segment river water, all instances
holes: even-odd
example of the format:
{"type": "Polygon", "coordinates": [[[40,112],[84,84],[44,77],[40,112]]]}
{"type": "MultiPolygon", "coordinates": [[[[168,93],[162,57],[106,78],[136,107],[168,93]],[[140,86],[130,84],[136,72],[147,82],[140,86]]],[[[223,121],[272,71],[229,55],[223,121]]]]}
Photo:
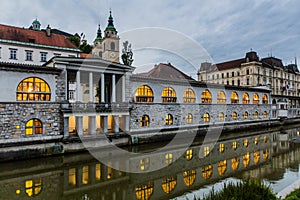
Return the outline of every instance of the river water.
{"type": "Polygon", "coordinates": [[[225,182],[235,182],[251,178],[261,180],[272,188],[274,192],[278,193],[299,179],[300,173],[299,169],[300,159],[300,146],[289,141],[298,137],[300,132],[300,126],[291,126],[257,131],[227,133],[222,136],[216,144],[201,144],[201,138],[197,140],[188,148],[179,145],[170,147],[156,153],[156,149],[169,144],[148,144],[126,149],[128,151],[141,153],[136,157],[127,159],[125,163],[121,158],[110,153],[111,149],[99,150],[106,153],[111,160],[105,165],[93,156],[89,152],[35,159],[4,163],[0,163],[0,199],[10,200],[19,199],[35,199],[52,200],[63,199],[94,200],[98,199],[102,200],[183,199],[192,199],[196,196],[201,198],[212,189],[219,190],[225,182]],[[130,170],[123,171],[115,169],[106,165],[115,166],[111,163],[118,163],[119,169],[123,167],[130,170]],[[167,166],[152,172],[155,166],[167,166]],[[176,159],[179,151],[182,155],[176,159]],[[144,152],[154,152],[152,155],[144,152]]]}

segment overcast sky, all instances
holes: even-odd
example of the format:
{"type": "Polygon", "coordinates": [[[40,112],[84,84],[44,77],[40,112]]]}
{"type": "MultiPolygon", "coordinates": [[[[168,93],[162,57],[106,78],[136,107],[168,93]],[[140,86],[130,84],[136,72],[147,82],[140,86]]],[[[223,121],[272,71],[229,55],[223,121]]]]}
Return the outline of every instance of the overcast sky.
{"type": "MultiPolygon", "coordinates": [[[[95,37],[99,22],[100,22],[102,31],[106,28],[110,7],[114,18],[114,23],[121,36],[123,32],[126,32],[147,27],[158,27],[181,33],[184,37],[188,38],[204,48],[215,63],[244,57],[246,52],[252,49],[257,52],[260,58],[270,55],[280,58],[287,64],[294,62],[296,55],[300,63],[300,0],[198,0],[191,0],[187,1],[177,0],[83,0],[32,0],[28,1],[20,0],[1,0],[0,15],[1,23],[11,25],[22,27],[29,27],[32,21],[37,17],[44,29],[49,24],[54,28],[58,28],[71,33],[79,33],[84,32],[89,43],[92,43],[95,37]]],[[[174,63],[172,58],[161,56],[155,58],[153,62],[169,62],[174,63]]],[[[154,54],[150,53],[139,58],[137,52],[135,55],[135,64],[144,64],[139,60],[151,57],[154,54]]],[[[197,51],[187,45],[182,50],[191,52],[197,51]]],[[[150,40],[156,39],[150,34],[150,40]]],[[[130,41],[134,49],[134,41],[130,41]]]]}

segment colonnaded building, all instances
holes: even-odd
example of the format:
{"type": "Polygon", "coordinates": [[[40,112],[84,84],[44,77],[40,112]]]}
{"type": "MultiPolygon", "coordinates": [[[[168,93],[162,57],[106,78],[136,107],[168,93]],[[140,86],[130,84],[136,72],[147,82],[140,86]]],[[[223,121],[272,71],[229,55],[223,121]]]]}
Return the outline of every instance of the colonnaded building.
{"type": "MultiPolygon", "coordinates": [[[[13,152],[11,159],[21,157],[25,154],[31,156],[38,154],[45,155],[77,150],[85,147],[69,144],[84,138],[93,141],[99,141],[100,146],[106,144],[107,138],[112,142],[119,141],[119,144],[127,144],[140,141],[131,139],[148,133],[154,135],[162,131],[175,131],[179,129],[196,130],[200,127],[216,126],[224,124],[233,125],[241,123],[258,124],[275,120],[282,115],[276,106],[272,106],[271,90],[267,88],[246,87],[234,85],[210,84],[195,80],[182,72],[170,64],[159,64],[148,72],[140,74],[133,74],[135,67],[124,65],[119,62],[119,36],[113,22],[112,14],[110,13],[107,26],[103,37],[99,26],[91,55],[82,57],[79,50],[67,38],[68,34],[61,31],[52,31],[49,24],[45,30],[40,29],[41,24],[36,19],[28,29],[4,25],[0,25],[0,72],[1,82],[0,87],[2,94],[0,100],[1,119],[0,124],[0,154],[2,159],[7,159],[7,152],[13,152]]],[[[288,116],[297,117],[298,113],[294,111],[288,116]]],[[[285,105],[281,109],[287,112],[285,105]]]]}

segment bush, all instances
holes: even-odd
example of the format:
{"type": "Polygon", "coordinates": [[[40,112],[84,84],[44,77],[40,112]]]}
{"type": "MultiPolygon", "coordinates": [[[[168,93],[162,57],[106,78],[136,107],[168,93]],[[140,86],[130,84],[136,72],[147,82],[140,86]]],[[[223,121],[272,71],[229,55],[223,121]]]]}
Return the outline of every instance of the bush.
{"type": "Polygon", "coordinates": [[[294,191],[288,195],[287,196],[284,200],[300,200],[300,189],[298,189],[294,191]]]}
{"type": "Polygon", "coordinates": [[[228,184],[224,184],[224,187],[222,191],[216,192],[213,190],[206,196],[202,199],[207,200],[277,200],[276,196],[271,190],[271,189],[260,182],[252,180],[248,180],[246,181],[240,182],[236,184],[230,183],[228,184]]]}

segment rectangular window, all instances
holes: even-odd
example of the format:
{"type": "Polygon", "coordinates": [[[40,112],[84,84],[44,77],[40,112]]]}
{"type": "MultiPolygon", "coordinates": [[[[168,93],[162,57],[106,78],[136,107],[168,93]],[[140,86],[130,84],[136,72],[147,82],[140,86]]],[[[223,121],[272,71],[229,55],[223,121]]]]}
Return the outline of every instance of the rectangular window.
{"type": "Polygon", "coordinates": [[[229,73],[227,71],[226,77],[227,75],[227,79],[229,77],[229,73]]]}
{"type": "Polygon", "coordinates": [[[232,84],[234,87],[235,82],[236,81],[232,80],[232,84]]]}
{"type": "Polygon", "coordinates": [[[74,91],[69,91],[69,100],[75,100],[75,98],[74,91]]]}
{"type": "Polygon", "coordinates": [[[224,78],[224,73],[222,73],[222,78],[224,78]]]}
{"type": "Polygon", "coordinates": [[[219,79],[219,74],[217,74],[217,79],[219,79]]]}
{"type": "Polygon", "coordinates": [[[232,77],[234,77],[234,72],[232,72],[232,77]]]}
{"type": "Polygon", "coordinates": [[[246,72],[247,75],[251,74],[250,73],[249,69],[247,69],[246,72]]]}
{"type": "Polygon", "coordinates": [[[26,61],[32,61],[32,51],[25,51],[26,53],[26,61]]]}
{"type": "Polygon", "coordinates": [[[46,52],[42,52],[40,53],[41,57],[41,62],[46,62],[47,60],[47,53],[46,52]]]}
{"type": "Polygon", "coordinates": [[[17,49],[10,49],[10,59],[15,59],[16,61],[17,57],[17,49]]]}

